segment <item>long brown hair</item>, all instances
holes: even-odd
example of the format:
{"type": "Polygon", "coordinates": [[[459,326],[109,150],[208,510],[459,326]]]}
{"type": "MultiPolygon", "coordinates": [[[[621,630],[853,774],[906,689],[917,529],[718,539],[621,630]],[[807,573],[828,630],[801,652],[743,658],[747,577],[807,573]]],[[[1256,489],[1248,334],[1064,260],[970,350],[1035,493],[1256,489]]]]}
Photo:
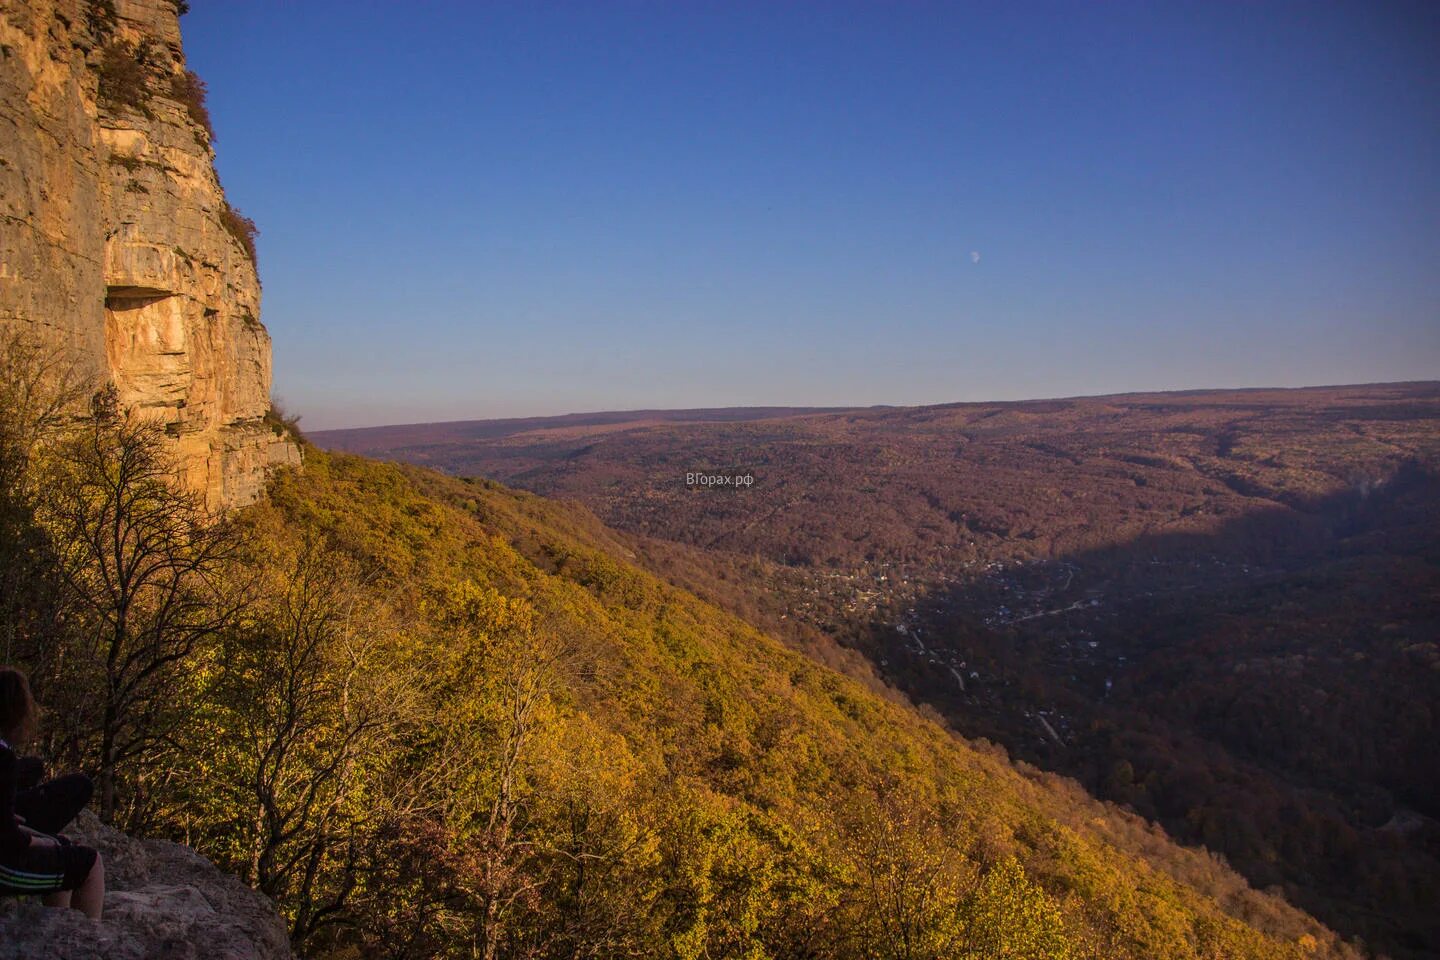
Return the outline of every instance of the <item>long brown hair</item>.
{"type": "Polygon", "coordinates": [[[32,734],[36,717],[36,708],[25,673],[13,667],[0,668],[0,737],[13,745],[24,743],[32,734]]]}

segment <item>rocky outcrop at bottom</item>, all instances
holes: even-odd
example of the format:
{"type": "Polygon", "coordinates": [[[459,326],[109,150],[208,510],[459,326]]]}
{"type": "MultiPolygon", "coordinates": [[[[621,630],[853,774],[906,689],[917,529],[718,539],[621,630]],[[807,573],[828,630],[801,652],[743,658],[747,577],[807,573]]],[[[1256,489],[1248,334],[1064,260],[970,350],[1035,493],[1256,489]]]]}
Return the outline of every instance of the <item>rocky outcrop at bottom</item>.
{"type": "Polygon", "coordinates": [[[103,920],[92,922],[76,911],[46,908],[38,899],[0,897],[0,960],[142,960],[289,960],[292,956],[285,924],[270,901],[185,846],[158,840],[137,840],[102,825],[87,812],[66,834],[101,851],[105,864],[107,887],[103,920]]]}

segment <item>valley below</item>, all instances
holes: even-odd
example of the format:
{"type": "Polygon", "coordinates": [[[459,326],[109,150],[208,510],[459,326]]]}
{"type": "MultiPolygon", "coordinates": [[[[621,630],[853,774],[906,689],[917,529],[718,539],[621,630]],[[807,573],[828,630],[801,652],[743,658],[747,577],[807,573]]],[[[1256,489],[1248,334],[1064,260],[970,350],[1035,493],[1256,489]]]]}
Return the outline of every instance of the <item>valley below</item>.
{"type": "Polygon", "coordinates": [[[1338,931],[1400,958],[1440,952],[1440,781],[1434,764],[1440,672],[1440,384],[1420,383],[1283,390],[1212,391],[915,408],[678,410],[317,432],[319,445],[438,468],[580,502],[625,536],[639,563],[893,697],[908,699],[967,737],[1000,743],[1012,756],[1077,779],[1094,795],[1126,805],[1179,840],[1221,854],[1257,888],[1276,890],[1338,931]],[[685,482],[689,473],[754,476],[753,485],[707,487],[685,482]]]}

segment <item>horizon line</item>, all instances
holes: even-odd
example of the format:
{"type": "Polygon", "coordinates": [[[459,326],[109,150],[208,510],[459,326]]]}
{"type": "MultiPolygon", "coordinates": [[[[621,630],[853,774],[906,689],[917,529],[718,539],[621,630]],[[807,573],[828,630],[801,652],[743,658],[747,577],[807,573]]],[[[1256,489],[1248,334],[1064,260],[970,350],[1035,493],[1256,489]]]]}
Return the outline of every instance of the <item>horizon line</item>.
{"type": "Polygon", "coordinates": [[[1001,400],[968,400],[925,403],[824,404],[820,405],[755,403],[702,407],[649,407],[568,411],[564,413],[503,417],[471,417],[439,420],[409,421],[316,429],[306,433],[311,436],[412,427],[451,426],[484,423],[496,424],[600,416],[637,416],[645,414],[695,414],[752,411],[776,411],[778,416],[832,413],[853,411],[922,409],[942,407],[1005,405],[1163,395],[1191,395],[1211,393],[1270,392],[1296,392],[1313,390],[1355,389],[1371,387],[1406,387],[1429,386],[1440,388],[1440,376],[1435,379],[1380,381],[1282,386],[1261,385],[1139,390],[1001,400]]]}

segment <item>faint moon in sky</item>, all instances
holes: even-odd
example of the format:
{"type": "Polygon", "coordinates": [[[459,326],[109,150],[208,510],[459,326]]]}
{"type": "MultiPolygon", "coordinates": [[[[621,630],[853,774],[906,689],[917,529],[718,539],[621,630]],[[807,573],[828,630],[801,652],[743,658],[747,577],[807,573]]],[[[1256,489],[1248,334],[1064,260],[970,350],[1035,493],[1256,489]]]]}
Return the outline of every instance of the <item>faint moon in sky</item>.
{"type": "Polygon", "coordinates": [[[981,256],[980,252],[976,251],[972,251],[970,255],[972,262],[977,264],[981,261],[981,256]]]}

